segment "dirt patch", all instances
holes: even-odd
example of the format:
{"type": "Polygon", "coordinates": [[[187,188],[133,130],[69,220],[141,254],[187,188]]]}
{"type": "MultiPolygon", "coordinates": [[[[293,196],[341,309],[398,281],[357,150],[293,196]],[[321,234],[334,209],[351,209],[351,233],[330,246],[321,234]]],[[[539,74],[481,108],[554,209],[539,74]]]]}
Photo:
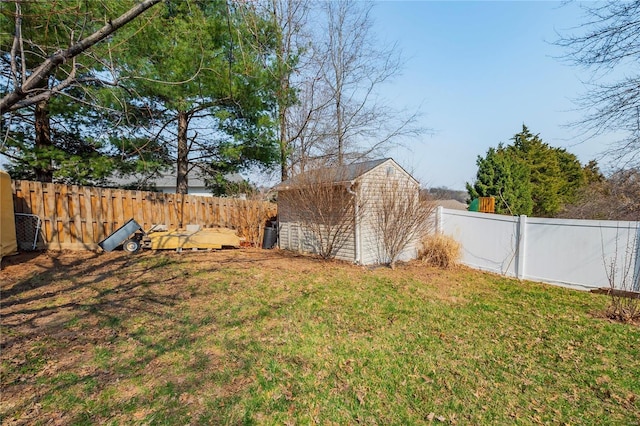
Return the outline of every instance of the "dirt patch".
{"type": "MultiPolygon", "coordinates": [[[[158,256],[168,257],[172,259],[189,259],[209,263],[244,262],[248,265],[258,262],[264,263],[266,267],[273,266],[273,268],[282,267],[283,262],[287,263],[290,258],[302,258],[310,260],[310,264],[317,263],[318,259],[278,250],[264,250],[248,248],[238,250],[196,251],[189,251],[178,253],[171,251],[146,251],[136,254],[131,254],[120,251],[116,251],[108,253],[99,253],[87,251],[53,251],[22,253],[13,256],[3,257],[0,272],[0,283],[2,292],[10,291],[13,286],[42,273],[55,271],[73,276],[80,275],[88,271],[97,271],[107,269],[113,269],[113,265],[123,265],[133,256],[151,257],[158,256]]],[[[55,283],[48,283],[51,290],[55,290],[55,283]]]]}

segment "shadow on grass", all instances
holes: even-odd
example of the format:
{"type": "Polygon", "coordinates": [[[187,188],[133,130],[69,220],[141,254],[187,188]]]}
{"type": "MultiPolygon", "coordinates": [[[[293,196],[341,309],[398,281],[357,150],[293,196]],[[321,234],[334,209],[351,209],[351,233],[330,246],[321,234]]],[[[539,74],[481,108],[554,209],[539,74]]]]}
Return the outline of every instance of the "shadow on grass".
{"type": "MultiPolygon", "coordinates": [[[[162,372],[149,374],[145,368],[164,355],[188,357],[203,328],[213,326],[223,332],[264,317],[271,308],[227,318],[220,312],[214,312],[212,318],[196,318],[194,325],[188,315],[199,315],[176,309],[177,305],[190,298],[189,291],[194,282],[188,280],[194,271],[187,263],[189,255],[144,253],[134,256],[126,254],[88,255],[75,259],[67,254],[48,253],[33,256],[30,261],[37,265],[33,273],[3,290],[0,311],[0,360],[2,364],[1,387],[12,395],[0,414],[0,418],[9,419],[13,416],[26,416],[27,422],[34,409],[34,405],[50,404],[48,410],[68,406],[74,408],[63,418],[71,423],[82,422],[83,413],[96,410],[84,407],[105,388],[117,389],[119,380],[137,379],[143,382],[152,377],[160,382],[165,379],[162,372]],[[135,349],[123,356],[118,353],[109,353],[114,347],[135,349]],[[92,391],[81,390],[92,385],[92,391]],[[40,261],[38,256],[48,256],[40,261]],[[84,394],[88,401],[81,401],[84,394]]],[[[226,336],[221,348],[228,363],[216,375],[232,367],[232,379],[250,367],[252,355],[241,353],[254,346],[242,336],[226,336]]],[[[262,256],[244,258],[242,253],[238,253],[239,259],[230,258],[210,259],[196,271],[207,274],[235,263],[258,264],[278,257],[278,253],[266,253],[262,256]]],[[[186,370],[201,371],[206,355],[180,366],[186,370]]],[[[175,385],[175,392],[192,389],[183,385],[175,385]]],[[[201,303],[215,290],[208,289],[201,303]]],[[[155,383],[151,389],[154,393],[159,385],[155,383]]],[[[188,386],[205,386],[203,382],[188,386]]],[[[148,406],[156,403],[145,401],[148,406]]]]}
{"type": "MultiPolygon", "coordinates": [[[[99,284],[114,277],[120,270],[132,271],[131,267],[140,264],[139,260],[144,259],[125,255],[104,259],[97,272],[91,261],[97,258],[97,254],[62,264],[57,255],[49,255],[53,266],[46,271],[20,281],[7,290],[3,291],[0,318],[5,333],[0,338],[0,348],[4,349],[14,343],[15,339],[10,338],[13,328],[24,330],[26,325],[33,329],[33,333],[20,333],[20,339],[30,339],[36,335],[42,335],[42,322],[49,331],[46,335],[54,334],[59,329],[66,329],[65,325],[53,321],[47,324],[46,317],[58,315],[63,311],[75,312],[75,321],[90,315],[103,315],[117,309],[151,313],[155,312],[151,307],[155,304],[172,307],[175,297],[149,294],[135,294],[137,289],[151,285],[141,278],[158,267],[165,266],[162,262],[141,267],[124,276],[120,276],[116,285],[101,289],[99,284]],[[79,291],[86,288],[93,293],[83,300],[79,291]],[[36,294],[20,297],[29,291],[36,294]]],[[[154,286],[173,281],[176,276],[168,275],[154,281],[154,286]]]]}
{"type": "Polygon", "coordinates": [[[211,385],[223,388],[215,400],[225,406],[236,397],[240,390],[251,385],[250,371],[263,354],[260,334],[238,332],[295,302],[300,292],[290,292],[276,301],[256,295],[249,299],[250,307],[233,302],[234,287],[223,295],[232,303],[219,305],[211,311],[193,309],[189,298],[206,310],[208,299],[215,298],[221,288],[215,284],[230,279],[226,269],[239,280],[246,278],[246,270],[253,269],[262,275],[265,265],[274,260],[305,257],[312,263],[327,261],[275,250],[254,252],[234,251],[221,256],[191,257],[189,252],[180,254],[143,252],[137,255],[121,253],[89,254],[76,258],[66,254],[47,253],[31,258],[35,272],[9,286],[2,293],[0,347],[2,366],[2,387],[11,393],[10,404],[2,408],[0,418],[27,416],[34,410],[34,405],[47,405],[35,419],[58,412],[67,423],[85,422],[87,413],[97,413],[92,420],[109,418],[108,414],[99,414],[101,410],[126,411],[129,404],[136,410],[151,409],[155,413],[176,410],[177,419],[184,420],[183,405],[172,405],[182,393],[206,393],[211,385]],[[89,406],[115,389],[119,392],[122,381],[139,381],[146,390],[144,395],[109,399],[102,407],[89,406]],[[174,383],[167,407],[153,399],[163,383],[174,383]],[[210,353],[201,347],[203,336],[220,334],[215,338],[218,352],[210,353]],[[182,382],[176,370],[190,377],[187,383],[182,382]]]}

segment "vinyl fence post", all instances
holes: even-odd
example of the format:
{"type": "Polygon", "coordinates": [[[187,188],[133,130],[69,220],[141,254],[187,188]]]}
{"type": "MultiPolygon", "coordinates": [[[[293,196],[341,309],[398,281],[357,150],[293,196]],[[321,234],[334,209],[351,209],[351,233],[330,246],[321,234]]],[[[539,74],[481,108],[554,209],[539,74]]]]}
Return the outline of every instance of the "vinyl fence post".
{"type": "Polygon", "coordinates": [[[443,208],[442,206],[438,206],[436,210],[435,225],[435,231],[436,235],[444,234],[443,233],[443,208]]]}
{"type": "Polygon", "coordinates": [[[640,223],[636,226],[635,245],[635,264],[633,281],[632,290],[637,292],[640,291],[640,223]]]}
{"type": "Polygon", "coordinates": [[[518,279],[524,279],[525,275],[525,262],[526,254],[525,250],[526,234],[526,229],[527,215],[520,215],[519,217],[516,252],[516,275],[518,279]]]}

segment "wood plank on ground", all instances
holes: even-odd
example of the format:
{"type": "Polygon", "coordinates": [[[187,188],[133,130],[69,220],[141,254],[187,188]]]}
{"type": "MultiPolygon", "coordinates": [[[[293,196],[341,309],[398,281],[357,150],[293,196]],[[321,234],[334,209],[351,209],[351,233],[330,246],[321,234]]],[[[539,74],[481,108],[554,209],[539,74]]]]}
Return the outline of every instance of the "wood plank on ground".
{"type": "Polygon", "coordinates": [[[219,249],[223,247],[240,247],[240,240],[234,230],[222,228],[216,228],[212,229],[202,229],[198,231],[192,232],[176,230],[159,232],[154,232],[148,235],[151,242],[151,248],[155,250],[164,249],[219,249]]]}

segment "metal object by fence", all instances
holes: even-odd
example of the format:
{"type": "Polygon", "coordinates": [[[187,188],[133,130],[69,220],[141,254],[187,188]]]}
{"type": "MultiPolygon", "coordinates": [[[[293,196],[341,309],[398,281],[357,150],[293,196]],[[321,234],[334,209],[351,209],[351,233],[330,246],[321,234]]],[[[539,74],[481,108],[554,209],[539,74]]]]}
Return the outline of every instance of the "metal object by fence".
{"type": "Polygon", "coordinates": [[[36,250],[38,239],[42,225],[42,220],[35,214],[15,213],[16,235],[18,248],[22,250],[29,250],[31,251],[36,250]]]}
{"type": "Polygon", "coordinates": [[[137,232],[142,230],[141,226],[131,217],[126,223],[111,234],[106,238],[97,244],[106,252],[109,252],[113,250],[124,242],[133,234],[137,232]]]}

